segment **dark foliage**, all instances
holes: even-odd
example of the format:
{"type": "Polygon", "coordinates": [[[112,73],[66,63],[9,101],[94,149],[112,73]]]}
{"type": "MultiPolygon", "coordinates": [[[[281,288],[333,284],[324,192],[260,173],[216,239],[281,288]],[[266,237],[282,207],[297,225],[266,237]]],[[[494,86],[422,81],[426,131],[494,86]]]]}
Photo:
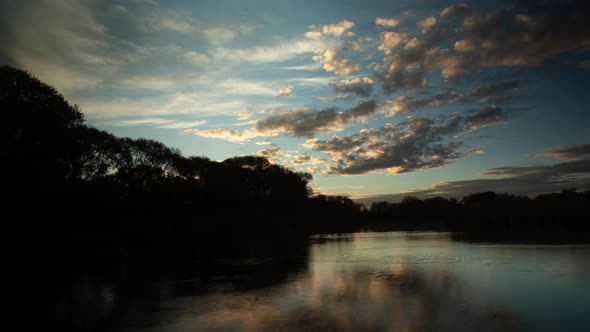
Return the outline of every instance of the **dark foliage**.
{"type": "Polygon", "coordinates": [[[371,205],[369,215],[375,220],[390,220],[395,227],[405,229],[442,229],[456,231],[505,233],[514,232],[557,231],[590,230],[589,210],[590,206],[590,191],[580,192],[573,190],[565,190],[560,193],[543,194],[533,198],[487,192],[468,195],[460,201],[438,197],[422,200],[412,197],[406,197],[401,203],[376,202],[371,205]]]}
{"type": "Polygon", "coordinates": [[[100,235],[104,238],[148,238],[153,235],[164,236],[184,236],[215,228],[248,229],[260,227],[270,227],[279,230],[299,228],[335,231],[362,226],[360,220],[386,221],[400,229],[432,229],[506,231],[529,229],[586,229],[590,194],[567,191],[530,198],[490,192],[469,195],[460,201],[438,197],[424,200],[408,196],[401,203],[376,202],[367,210],[347,197],[314,195],[308,185],[312,178],[311,174],[292,171],[258,156],[238,156],[219,162],[200,156],[185,157],[178,151],[153,140],[120,138],[86,125],[78,106],[69,104],[59,92],[23,71],[5,66],[0,68],[0,108],[3,120],[0,124],[0,174],[3,210],[11,226],[44,227],[53,232],[100,235]]]}
{"type": "Polygon", "coordinates": [[[221,162],[198,156],[185,157],[177,150],[150,139],[119,138],[85,124],[83,115],[77,106],[69,104],[59,92],[24,71],[4,66],[0,68],[0,107],[3,117],[0,127],[0,179],[2,183],[2,204],[10,226],[38,229],[45,226],[50,232],[100,234],[102,238],[112,238],[121,233],[134,233],[134,237],[164,236],[169,233],[183,234],[206,229],[231,227],[311,227],[314,220],[331,216],[337,217],[360,212],[360,206],[343,197],[313,196],[308,184],[312,179],[311,174],[298,172],[270,163],[265,157],[251,156],[233,157],[221,162]],[[151,220],[135,224],[147,217],[151,220]],[[305,221],[294,225],[297,219],[305,221]]]}

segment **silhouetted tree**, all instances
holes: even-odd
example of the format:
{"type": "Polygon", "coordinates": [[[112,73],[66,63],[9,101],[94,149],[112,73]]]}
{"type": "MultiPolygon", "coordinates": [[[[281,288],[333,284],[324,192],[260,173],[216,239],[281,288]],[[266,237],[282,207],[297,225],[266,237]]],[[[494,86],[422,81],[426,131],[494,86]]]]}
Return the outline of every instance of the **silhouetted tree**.
{"type": "Polygon", "coordinates": [[[76,129],[83,125],[84,118],[76,105],[70,105],[58,91],[35,78],[26,72],[5,66],[1,66],[0,71],[0,109],[2,116],[0,123],[0,175],[5,186],[15,186],[19,188],[42,187],[55,186],[70,174],[71,147],[73,134],[76,129]]]}

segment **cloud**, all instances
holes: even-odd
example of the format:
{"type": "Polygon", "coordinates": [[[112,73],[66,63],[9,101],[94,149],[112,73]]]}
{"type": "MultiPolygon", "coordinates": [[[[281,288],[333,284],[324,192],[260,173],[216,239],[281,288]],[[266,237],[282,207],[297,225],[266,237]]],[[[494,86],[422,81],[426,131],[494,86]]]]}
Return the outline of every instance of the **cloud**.
{"type": "Polygon", "coordinates": [[[285,96],[290,94],[294,91],[294,87],[292,86],[287,86],[279,88],[274,95],[280,97],[282,96],[285,96]]]}
{"type": "Polygon", "coordinates": [[[392,174],[406,173],[422,169],[441,167],[463,156],[480,152],[472,150],[461,151],[462,142],[452,140],[457,138],[467,136],[482,128],[502,123],[506,120],[506,115],[503,110],[493,107],[483,107],[479,110],[469,112],[465,115],[454,114],[448,117],[441,117],[436,121],[428,118],[410,117],[405,121],[397,124],[387,124],[379,129],[363,129],[357,133],[342,137],[334,136],[328,140],[312,139],[307,140],[304,146],[312,150],[327,153],[330,157],[331,162],[328,166],[328,172],[334,174],[354,175],[363,174],[378,170],[386,170],[392,174]]]}
{"type": "Polygon", "coordinates": [[[333,102],[337,100],[346,100],[351,99],[352,95],[348,93],[339,93],[335,95],[330,97],[316,97],[320,100],[327,102],[333,102]]]}
{"type": "Polygon", "coordinates": [[[586,60],[581,62],[580,63],[579,67],[587,70],[590,70],[590,60],[586,60]]]}
{"type": "Polygon", "coordinates": [[[317,77],[308,77],[292,78],[287,81],[292,82],[297,84],[301,86],[323,86],[329,84],[329,83],[332,79],[332,78],[324,76],[321,76],[317,77]]]}
{"type": "Polygon", "coordinates": [[[214,61],[227,65],[234,65],[242,63],[264,63],[283,62],[291,59],[299,55],[309,53],[313,53],[320,48],[325,46],[320,40],[292,40],[275,43],[277,44],[262,46],[258,46],[247,48],[232,48],[218,47],[212,50],[210,55],[214,61]]]}
{"type": "MultiPolygon", "coordinates": [[[[508,66],[537,66],[562,53],[582,48],[587,50],[590,45],[590,41],[587,36],[590,32],[590,26],[584,18],[588,13],[587,6],[577,6],[566,3],[528,5],[526,3],[519,6],[484,13],[472,10],[464,18],[460,33],[464,36],[464,42],[477,45],[476,56],[468,61],[475,61],[479,67],[508,66]]],[[[463,12],[469,12],[464,7],[463,12]]]]}
{"type": "Polygon", "coordinates": [[[366,77],[358,77],[350,79],[346,79],[335,81],[329,82],[336,92],[341,93],[352,93],[363,97],[367,97],[371,94],[374,81],[370,77],[364,76],[366,77]]]}
{"type": "Polygon", "coordinates": [[[321,30],[324,35],[331,35],[340,36],[355,26],[355,23],[354,23],[350,21],[344,20],[337,24],[335,24],[323,25],[321,30]]]}
{"type": "Polygon", "coordinates": [[[469,96],[472,97],[478,98],[481,103],[488,103],[495,102],[495,103],[507,101],[513,98],[512,96],[507,94],[509,92],[514,92],[519,90],[523,87],[524,83],[523,81],[515,80],[513,81],[496,82],[492,83],[483,85],[476,88],[469,93],[469,96]]]}
{"type": "Polygon", "coordinates": [[[259,120],[255,126],[256,130],[262,132],[281,132],[291,136],[304,137],[310,137],[318,133],[323,133],[342,129],[351,122],[356,122],[361,121],[376,111],[376,103],[373,101],[364,101],[354,107],[341,112],[334,109],[328,109],[316,112],[296,111],[267,118],[259,120]]]}
{"type": "Polygon", "coordinates": [[[521,90],[526,81],[518,80],[509,81],[493,82],[479,86],[468,92],[460,95],[452,91],[439,93],[425,98],[413,98],[405,95],[399,96],[392,100],[386,100],[383,104],[384,111],[390,116],[406,114],[425,108],[434,107],[447,103],[465,102],[470,100],[475,99],[481,103],[498,103],[507,102],[515,97],[510,93],[521,90]]]}
{"type": "Polygon", "coordinates": [[[180,55],[183,60],[192,65],[200,67],[206,65],[210,62],[210,57],[205,54],[194,51],[188,51],[186,52],[185,52],[180,55]]]}
{"type": "Polygon", "coordinates": [[[235,30],[228,27],[217,26],[219,27],[213,27],[205,29],[202,32],[206,37],[209,42],[213,44],[222,44],[233,41],[238,35],[239,30],[235,30]]]}
{"type": "Polygon", "coordinates": [[[388,195],[377,195],[357,200],[364,203],[369,203],[377,201],[399,201],[405,196],[409,195],[421,198],[428,198],[437,196],[461,198],[467,195],[487,191],[492,191],[500,193],[509,193],[519,195],[534,195],[561,191],[565,189],[576,188],[582,190],[590,190],[590,153],[588,153],[588,143],[558,147],[536,154],[556,157],[567,161],[546,165],[512,166],[498,167],[484,170],[480,173],[486,178],[459,181],[441,182],[425,189],[413,190],[405,193],[388,195]]]}
{"type": "Polygon", "coordinates": [[[575,144],[577,145],[572,145],[556,147],[539,153],[536,155],[556,158],[562,160],[579,160],[583,159],[590,160],[590,144],[575,144]]]}
{"type": "Polygon", "coordinates": [[[279,163],[285,167],[292,169],[303,169],[307,171],[311,170],[317,173],[316,169],[320,170],[317,166],[313,167],[304,167],[309,166],[319,165],[325,163],[325,159],[316,157],[306,154],[299,153],[298,151],[292,151],[288,152],[281,149],[275,146],[255,152],[254,155],[266,157],[270,161],[274,163],[279,163]]]}
{"type": "Polygon", "coordinates": [[[39,78],[57,88],[63,93],[69,93],[81,90],[94,88],[101,84],[102,80],[98,74],[98,69],[109,70],[124,62],[131,50],[118,48],[107,41],[110,37],[106,28],[97,18],[91,4],[87,2],[57,1],[37,2],[23,0],[4,3],[0,12],[0,55],[8,59],[16,66],[34,73],[39,78]]]}
{"type": "Polygon", "coordinates": [[[239,121],[243,121],[247,120],[253,116],[254,114],[253,112],[249,111],[244,111],[240,113],[239,113],[237,118],[239,121]]]}
{"type": "Polygon", "coordinates": [[[378,48],[378,49],[383,51],[386,55],[390,55],[394,53],[396,49],[409,40],[409,33],[405,32],[392,32],[388,31],[386,32],[382,32],[380,36],[381,38],[381,43],[378,48]]]}
{"type": "Polygon", "coordinates": [[[397,26],[400,24],[400,20],[396,18],[383,18],[379,17],[375,19],[375,24],[378,26],[386,28],[392,28],[397,26]]]}
{"type": "Polygon", "coordinates": [[[404,193],[388,195],[377,195],[357,200],[366,204],[378,201],[384,201],[399,202],[404,197],[409,195],[423,199],[437,196],[452,197],[460,199],[471,194],[489,191],[519,195],[534,195],[561,191],[565,189],[576,188],[582,190],[590,190],[590,161],[585,160],[573,162],[556,164],[544,166],[532,166],[515,168],[511,167],[501,168],[484,172],[491,178],[494,174],[501,174],[502,178],[492,178],[445,182],[438,183],[428,188],[415,190],[404,193]]]}
{"type": "Polygon", "coordinates": [[[289,66],[281,67],[281,69],[290,70],[312,71],[314,71],[321,68],[321,67],[319,64],[315,63],[311,63],[309,64],[294,66],[289,66]]]}
{"type": "Polygon", "coordinates": [[[253,96],[251,95],[265,95],[270,96],[275,95],[275,89],[272,88],[270,84],[262,81],[255,81],[236,79],[227,79],[222,81],[215,84],[215,87],[221,90],[223,94],[228,95],[253,96]]]}
{"type": "Polygon", "coordinates": [[[469,134],[486,127],[506,123],[508,118],[508,113],[504,109],[494,106],[484,106],[477,110],[472,110],[468,112],[470,115],[463,118],[464,123],[466,132],[461,135],[469,134]]]}
{"type": "Polygon", "coordinates": [[[478,45],[476,45],[474,41],[470,40],[460,40],[455,42],[454,46],[454,50],[458,51],[459,52],[472,52],[477,50],[478,45]]]}
{"type": "Polygon", "coordinates": [[[332,162],[329,169],[331,173],[354,175],[385,169],[394,174],[410,172],[418,169],[440,167],[461,156],[459,149],[461,142],[441,142],[442,138],[450,132],[456,132],[458,124],[452,119],[448,123],[436,124],[431,120],[423,118],[410,118],[406,121],[396,125],[387,124],[378,130],[365,130],[353,135],[342,138],[334,137],[328,140],[320,140],[312,139],[307,141],[305,146],[311,149],[328,153],[332,162]]]}
{"type": "Polygon", "coordinates": [[[316,51],[316,54],[312,57],[315,61],[323,65],[324,70],[329,72],[333,72],[337,75],[347,75],[355,73],[360,70],[360,65],[356,62],[348,59],[342,58],[340,54],[334,49],[329,49],[324,51],[322,50],[316,51]]]}
{"type": "Polygon", "coordinates": [[[350,35],[354,35],[349,30],[355,27],[355,23],[347,20],[344,20],[336,24],[331,24],[316,26],[311,26],[312,30],[305,33],[305,36],[309,38],[316,39],[320,38],[323,36],[331,36],[329,35],[335,36],[350,35]]]}
{"type": "Polygon", "coordinates": [[[133,90],[169,91],[178,90],[184,87],[205,84],[210,82],[206,81],[202,81],[201,79],[197,79],[175,76],[149,76],[132,76],[119,80],[115,84],[123,88],[133,90]]]}
{"type": "Polygon", "coordinates": [[[230,129],[217,128],[217,129],[200,130],[190,129],[184,130],[183,133],[190,134],[194,134],[201,137],[208,138],[223,139],[235,143],[243,144],[243,143],[259,137],[270,137],[278,135],[278,132],[262,132],[252,129],[248,129],[241,131],[230,129]]]}
{"type": "Polygon", "coordinates": [[[309,31],[304,34],[306,38],[318,39],[322,37],[322,32],[318,30],[313,30],[309,31]]]}
{"type": "Polygon", "coordinates": [[[172,129],[182,129],[198,127],[208,122],[204,120],[192,121],[182,121],[170,119],[162,118],[139,118],[141,119],[121,120],[107,122],[107,124],[114,126],[152,126],[157,128],[172,129]]]}
{"type": "Polygon", "coordinates": [[[281,133],[286,135],[298,137],[312,137],[316,134],[342,130],[350,123],[363,121],[376,111],[376,101],[365,101],[352,108],[340,112],[335,109],[329,109],[313,112],[307,112],[304,110],[293,110],[289,112],[282,112],[280,114],[255,121],[253,126],[241,131],[229,129],[194,130],[189,132],[200,136],[210,138],[225,139],[229,141],[241,143],[260,137],[269,137],[276,136],[281,133]]]}
{"type": "Polygon", "coordinates": [[[437,22],[436,18],[434,17],[429,17],[417,22],[417,26],[421,31],[423,33],[430,31],[430,30],[437,22]]]}
{"type": "Polygon", "coordinates": [[[286,156],[290,156],[290,155],[279,148],[277,147],[271,147],[266,149],[258,151],[254,154],[261,156],[267,157],[286,156]]]}
{"type": "Polygon", "coordinates": [[[247,107],[246,103],[240,100],[229,100],[223,96],[213,96],[209,93],[205,92],[194,93],[180,92],[172,92],[160,95],[141,98],[97,98],[93,97],[89,99],[83,98],[74,98],[72,101],[80,106],[86,117],[92,120],[98,120],[108,118],[112,118],[138,116],[153,116],[187,114],[198,114],[199,116],[210,115],[223,115],[234,114],[241,111],[247,107]]]}
{"type": "Polygon", "coordinates": [[[578,174],[580,175],[585,174],[587,178],[587,183],[590,183],[590,161],[587,157],[583,159],[572,161],[548,165],[518,166],[509,166],[487,169],[481,172],[484,176],[521,178],[538,179],[543,178],[545,182],[550,182],[550,178],[554,178],[568,174],[578,174]]]}
{"type": "Polygon", "coordinates": [[[538,67],[562,54],[569,52],[587,53],[590,49],[590,26],[584,18],[590,14],[587,6],[576,6],[577,2],[531,4],[527,2],[486,12],[478,11],[464,5],[455,5],[445,8],[440,15],[440,20],[435,17],[428,17],[416,23],[422,34],[413,37],[409,32],[382,32],[380,49],[384,53],[383,62],[372,66],[385,91],[392,92],[401,89],[421,89],[428,85],[427,77],[432,73],[439,72],[446,81],[453,82],[489,68],[518,67],[538,67]]]}
{"type": "Polygon", "coordinates": [[[441,18],[446,19],[461,19],[471,15],[474,13],[474,10],[470,7],[466,5],[451,5],[447,7],[443,9],[443,10],[440,14],[441,18]]]}
{"type": "Polygon", "coordinates": [[[417,99],[406,96],[399,96],[394,100],[387,100],[384,104],[384,108],[388,115],[390,116],[406,114],[424,108],[438,106],[448,102],[454,102],[460,100],[460,96],[453,92],[443,92],[428,98],[421,99],[417,99]]]}
{"type": "Polygon", "coordinates": [[[471,154],[481,155],[486,153],[485,150],[478,148],[476,148],[463,152],[467,155],[473,155],[471,154]]]}

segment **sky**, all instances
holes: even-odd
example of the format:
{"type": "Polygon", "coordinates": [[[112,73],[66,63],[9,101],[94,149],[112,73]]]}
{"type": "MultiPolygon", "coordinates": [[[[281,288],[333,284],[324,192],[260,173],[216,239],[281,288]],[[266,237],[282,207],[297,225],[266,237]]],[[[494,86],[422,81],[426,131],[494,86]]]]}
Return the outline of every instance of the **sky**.
{"type": "Polygon", "coordinates": [[[0,63],[26,70],[59,90],[70,101],[80,107],[90,125],[120,136],[150,138],[180,150],[185,156],[199,155],[218,160],[240,155],[258,155],[295,170],[309,172],[315,177],[311,184],[315,193],[346,195],[365,203],[381,200],[395,201],[408,194],[422,198],[437,196],[456,197],[489,190],[529,196],[571,188],[590,189],[590,21],[590,5],[585,1],[375,1],[230,1],[130,0],[126,1],[2,0],[0,4],[0,63]]]}

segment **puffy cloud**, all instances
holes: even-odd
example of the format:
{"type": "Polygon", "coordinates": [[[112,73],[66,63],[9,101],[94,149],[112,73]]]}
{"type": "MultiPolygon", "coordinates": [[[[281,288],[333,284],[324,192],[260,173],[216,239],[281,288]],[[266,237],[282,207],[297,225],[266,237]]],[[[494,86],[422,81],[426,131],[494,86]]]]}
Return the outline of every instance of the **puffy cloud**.
{"type": "Polygon", "coordinates": [[[382,50],[387,55],[391,54],[400,46],[405,43],[409,40],[409,33],[401,32],[393,32],[389,31],[381,33],[381,43],[378,50],[382,50]]]}
{"type": "Polygon", "coordinates": [[[289,168],[301,168],[304,166],[310,166],[312,167],[307,167],[306,171],[313,173],[323,173],[322,169],[316,165],[323,165],[327,162],[325,159],[316,157],[306,154],[298,154],[293,159],[286,162],[285,166],[289,168]]]}
{"type": "Polygon", "coordinates": [[[377,76],[380,80],[383,89],[390,92],[403,88],[416,89],[424,87],[427,82],[425,78],[427,72],[439,64],[440,59],[445,51],[440,49],[437,45],[449,38],[450,34],[445,27],[438,24],[433,23],[423,35],[422,39],[412,38],[408,32],[383,32],[381,35],[381,43],[378,49],[384,52],[383,63],[373,67],[377,76]]]}
{"type": "Polygon", "coordinates": [[[322,25],[321,30],[324,35],[331,35],[340,36],[342,35],[355,26],[355,23],[347,20],[344,20],[337,24],[322,25]]]}
{"type": "Polygon", "coordinates": [[[260,137],[272,137],[282,133],[290,136],[301,137],[311,137],[318,133],[324,133],[332,131],[342,130],[350,123],[363,121],[376,111],[376,101],[365,101],[352,108],[340,112],[334,109],[330,109],[314,112],[307,112],[302,109],[283,112],[277,115],[255,121],[253,126],[242,131],[231,129],[189,130],[184,133],[192,133],[202,137],[211,138],[224,139],[232,142],[241,143],[260,137]]]}
{"type": "MultiPolygon", "coordinates": [[[[275,163],[279,163],[288,168],[295,169],[300,169],[304,166],[308,166],[319,165],[325,163],[325,159],[312,156],[311,155],[298,153],[297,151],[291,151],[287,152],[277,147],[271,147],[266,149],[257,151],[254,155],[262,156],[268,158],[271,162],[275,163]]],[[[318,172],[317,170],[314,170],[314,174],[318,172]]],[[[315,168],[319,169],[320,168],[314,167],[315,168]]]]}
{"type": "Polygon", "coordinates": [[[387,100],[384,104],[384,108],[388,115],[391,116],[404,114],[412,112],[422,108],[439,106],[447,102],[454,102],[460,100],[460,96],[453,92],[443,92],[428,98],[421,99],[417,99],[406,96],[399,96],[394,100],[387,100]]]}
{"type": "Polygon", "coordinates": [[[334,49],[329,49],[324,51],[323,50],[317,51],[313,58],[317,62],[323,65],[324,70],[329,72],[333,72],[337,75],[347,75],[355,73],[360,70],[360,65],[356,62],[348,59],[342,58],[340,54],[334,49]]]}
{"type": "Polygon", "coordinates": [[[279,160],[278,156],[290,156],[290,155],[279,148],[275,146],[276,147],[271,147],[266,149],[257,151],[255,154],[259,156],[267,157],[268,158],[273,162],[275,162],[279,160]]]}
{"type": "Polygon", "coordinates": [[[478,59],[479,65],[483,67],[498,66],[537,66],[562,53],[590,46],[590,26],[585,18],[588,14],[587,7],[578,8],[564,3],[562,4],[531,6],[524,5],[505,10],[500,10],[487,13],[474,12],[466,17],[461,28],[463,35],[481,45],[478,59]]]}
{"type": "Polygon", "coordinates": [[[436,18],[434,17],[429,17],[425,19],[418,22],[417,23],[417,27],[424,33],[428,32],[437,22],[436,18]]]}
{"type": "Polygon", "coordinates": [[[454,43],[454,49],[459,52],[472,52],[476,50],[478,46],[476,45],[474,41],[470,40],[461,40],[454,43]]]}
{"type": "Polygon", "coordinates": [[[404,173],[418,170],[443,166],[463,156],[483,152],[479,149],[473,150],[461,151],[462,142],[452,139],[466,136],[481,128],[501,123],[506,120],[506,113],[494,107],[487,107],[464,115],[454,114],[448,117],[441,117],[437,120],[415,117],[409,117],[406,121],[396,124],[387,124],[379,129],[363,129],[357,133],[342,137],[334,136],[326,140],[310,139],[303,145],[310,149],[326,153],[330,156],[331,163],[327,167],[330,173],[351,175],[362,174],[378,170],[386,170],[392,174],[404,173]]]}
{"type": "Polygon", "coordinates": [[[318,26],[314,25],[309,28],[313,29],[308,31],[303,35],[308,38],[315,39],[319,39],[323,36],[339,36],[346,35],[350,36],[355,35],[349,30],[355,27],[355,23],[347,20],[344,20],[336,24],[332,24],[322,25],[318,26]]]}
{"type": "Polygon", "coordinates": [[[366,130],[342,138],[334,137],[328,140],[310,140],[305,144],[308,148],[328,153],[333,163],[329,167],[330,172],[349,175],[362,174],[377,170],[385,169],[394,174],[414,171],[418,169],[440,167],[461,156],[459,149],[461,142],[441,142],[444,136],[456,131],[458,127],[458,122],[452,118],[447,122],[438,124],[429,119],[409,117],[407,121],[395,125],[387,124],[379,130],[366,130]]]}
{"type": "Polygon", "coordinates": [[[330,82],[330,85],[334,88],[336,92],[345,93],[352,93],[360,96],[367,97],[371,94],[374,81],[369,77],[359,77],[350,79],[346,79],[335,81],[330,82]]]}
{"type": "Polygon", "coordinates": [[[440,14],[441,17],[445,19],[459,19],[464,18],[472,14],[474,11],[472,8],[466,5],[451,5],[447,7],[443,9],[443,10],[440,14]]]}
{"type": "Polygon", "coordinates": [[[487,12],[481,12],[464,5],[455,5],[447,7],[441,12],[439,21],[434,17],[429,17],[416,23],[423,34],[413,38],[408,33],[382,32],[380,49],[384,52],[383,62],[373,67],[385,90],[391,92],[401,88],[418,89],[422,88],[427,84],[426,77],[432,72],[440,72],[446,81],[455,81],[488,68],[507,67],[532,67],[541,65],[563,53],[577,51],[584,53],[590,52],[590,26],[584,18],[589,15],[588,6],[576,6],[575,2],[534,4],[526,3],[487,12]]]}
{"type": "Polygon", "coordinates": [[[386,28],[391,28],[395,27],[400,24],[400,20],[395,18],[384,18],[378,17],[377,19],[376,17],[375,23],[378,27],[379,26],[386,28]]]}
{"type": "Polygon", "coordinates": [[[536,154],[542,156],[552,157],[563,160],[578,160],[585,159],[590,160],[590,144],[575,144],[577,145],[572,145],[556,147],[536,154]]]}
{"type": "Polygon", "coordinates": [[[243,143],[259,137],[269,137],[278,135],[278,133],[269,131],[265,132],[261,132],[253,129],[248,129],[241,131],[230,129],[217,128],[217,129],[200,130],[192,129],[187,129],[182,132],[188,134],[193,134],[197,135],[201,137],[208,138],[223,139],[235,143],[243,143]]]}
{"type": "Polygon", "coordinates": [[[328,109],[316,112],[295,111],[259,120],[255,126],[256,131],[263,132],[281,132],[291,136],[310,137],[318,133],[323,133],[342,129],[351,122],[361,121],[376,111],[376,103],[373,101],[365,101],[352,108],[339,112],[334,109],[328,109]]]}
{"type": "Polygon", "coordinates": [[[312,30],[310,31],[309,31],[304,34],[306,38],[318,39],[322,37],[322,35],[321,31],[316,30],[312,30]]]}
{"type": "Polygon", "coordinates": [[[292,86],[286,86],[280,88],[276,91],[275,96],[281,97],[279,96],[285,96],[290,94],[294,91],[294,87],[292,86]]]}

